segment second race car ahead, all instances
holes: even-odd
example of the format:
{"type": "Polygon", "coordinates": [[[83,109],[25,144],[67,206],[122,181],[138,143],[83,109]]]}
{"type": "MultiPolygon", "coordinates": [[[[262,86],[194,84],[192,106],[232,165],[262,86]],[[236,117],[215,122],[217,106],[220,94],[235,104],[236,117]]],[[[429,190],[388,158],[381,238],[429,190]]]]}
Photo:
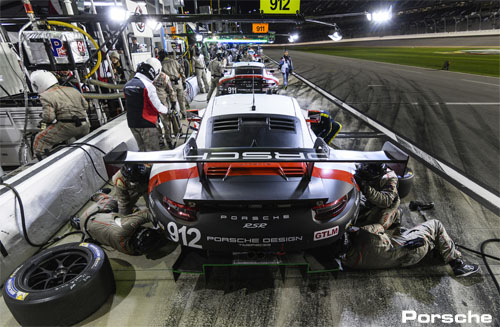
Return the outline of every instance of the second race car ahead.
{"type": "Polygon", "coordinates": [[[279,84],[279,80],[272,74],[273,70],[268,70],[263,63],[253,62],[240,62],[232,64],[234,65],[224,75],[219,82],[219,95],[243,93],[277,93],[279,84]]]}

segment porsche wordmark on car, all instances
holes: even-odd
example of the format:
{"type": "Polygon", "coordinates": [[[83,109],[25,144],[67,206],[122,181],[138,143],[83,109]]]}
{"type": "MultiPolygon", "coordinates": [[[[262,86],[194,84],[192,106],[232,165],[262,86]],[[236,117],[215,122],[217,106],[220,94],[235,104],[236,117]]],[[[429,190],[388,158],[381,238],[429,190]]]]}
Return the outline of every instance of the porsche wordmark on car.
{"type": "Polygon", "coordinates": [[[385,146],[386,151],[364,152],[331,149],[313,133],[303,111],[294,98],[280,95],[258,94],[235,94],[214,97],[205,111],[200,114],[200,127],[185,144],[173,150],[143,153],[125,152],[115,152],[107,158],[108,162],[153,163],[149,186],[150,207],[156,221],[165,231],[170,240],[191,248],[221,252],[262,251],[269,252],[300,251],[332,244],[340,238],[347,226],[356,220],[360,204],[360,192],[353,177],[356,161],[381,161],[399,164],[403,170],[408,157],[390,145],[385,146]]]}

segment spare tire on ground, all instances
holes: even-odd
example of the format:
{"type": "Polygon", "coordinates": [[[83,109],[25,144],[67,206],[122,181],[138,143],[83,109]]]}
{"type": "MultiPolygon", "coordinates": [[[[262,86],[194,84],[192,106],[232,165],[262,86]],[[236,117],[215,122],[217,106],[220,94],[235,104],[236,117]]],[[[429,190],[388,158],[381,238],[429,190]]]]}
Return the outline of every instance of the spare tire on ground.
{"type": "Polygon", "coordinates": [[[115,283],[113,273],[107,256],[99,246],[89,243],[70,243],[47,249],[29,259],[14,271],[5,284],[2,293],[7,306],[16,320],[23,326],[65,326],[74,324],[86,318],[98,309],[115,290],[115,283]]]}

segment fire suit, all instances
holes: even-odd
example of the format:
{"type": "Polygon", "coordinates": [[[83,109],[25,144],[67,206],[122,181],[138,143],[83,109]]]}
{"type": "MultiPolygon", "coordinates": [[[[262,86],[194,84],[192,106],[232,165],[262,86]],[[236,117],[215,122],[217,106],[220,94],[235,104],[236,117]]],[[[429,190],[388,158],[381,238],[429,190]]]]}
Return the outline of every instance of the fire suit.
{"type": "Polygon", "coordinates": [[[130,241],[137,229],[142,225],[149,222],[149,211],[145,209],[130,215],[125,215],[114,212],[109,212],[98,206],[94,206],[85,211],[84,215],[80,220],[81,229],[85,231],[92,239],[104,245],[108,245],[123,253],[132,255],[138,253],[130,241]]]}
{"type": "Polygon", "coordinates": [[[115,188],[115,192],[118,203],[118,212],[121,214],[131,214],[135,205],[142,195],[148,205],[147,197],[148,191],[148,187],[147,183],[134,183],[130,181],[125,178],[120,170],[112,176],[112,181],[115,188]]]}
{"type": "Polygon", "coordinates": [[[124,88],[124,93],[126,98],[127,116],[128,125],[137,142],[140,151],[156,151],[160,150],[159,143],[159,134],[157,128],[158,113],[167,114],[168,110],[161,102],[157,94],[156,89],[149,78],[140,73],[136,73],[134,78],[127,82],[124,88]]]}
{"type": "Polygon", "coordinates": [[[456,248],[454,243],[439,220],[432,219],[403,232],[404,233],[396,233],[385,232],[384,227],[380,224],[373,224],[364,226],[351,236],[352,243],[342,261],[344,265],[352,268],[365,269],[377,269],[403,267],[414,265],[423,259],[428,252],[436,248],[446,264],[455,259],[461,258],[461,254],[456,248]],[[404,246],[406,242],[417,239],[418,238],[423,238],[423,245],[414,249],[404,246]]]}
{"type": "Polygon", "coordinates": [[[162,70],[169,77],[176,95],[181,111],[182,115],[186,117],[186,99],[183,86],[186,82],[186,78],[183,67],[175,59],[166,57],[162,62],[162,70]]]}
{"type": "Polygon", "coordinates": [[[400,213],[398,209],[400,202],[400,200],[397,189],[398,178],[394,171],[388,170],[381,178],[377,179],[362,189],[362,192],[366,199],[365,207],[360,214],[358,221],[362,224],[371,224],[378,223],[387,229],[394,223],[400,223],[400,213]]]}
{"type": "Polygon", "coordinates": [[[211,74],[211,84],[210,89],[207,95],[207,101],[209,101],[212,94],[218,87],[219,81],[221,77],[222,77],[224,73],[224,69],[223,62],[217,59],[215,59],[210,62],[208,68],[211,74]]]}
{"type": "MultiPolygon", "coordinates": [[[[171,126],[173,121],[177,121],[172,119],[174,109],[176,108],[172,106],[177,102],[177,97],[175,92],[172,86],[170,79],[166,73],[161,72],[159,77],[152,83],[156,88],[158,96],[162,104],[171,108],[168,115],[160,114],[160,119],[164,127],[165,131],[165,140],[168,144],[172,142],[172,130],[171,126]],[[169,98],[170,104],[167,101],[167,97],[169,98]]],[[[178,126],[173,127],[175,135],[178,131],[178,126]]]]}
{"type": "Polygon", "coordinates": [[[50,125],[36,135],[33,145],[35,153],[39,156],[43,155],[55,145],[66,141],[73,137],[78,138],[82,137],[89,133],[90,128],[86,111],[88,104],[80,92],[71,87],[66,87],[56,84],[40,94],[40,100],[43,106],[42,121],[50,125]]]}
{"type": "Polygon", "coordinates": [[[204,58],[205,57],[201,54],[197,56],[193,56],[192,60],[192,64],[195,70],[196,75],[199,89],[201,93],[207,93],[207,92],[209,88],[209,84],[208,79],[206,73],[206,67],[204,58]]]}

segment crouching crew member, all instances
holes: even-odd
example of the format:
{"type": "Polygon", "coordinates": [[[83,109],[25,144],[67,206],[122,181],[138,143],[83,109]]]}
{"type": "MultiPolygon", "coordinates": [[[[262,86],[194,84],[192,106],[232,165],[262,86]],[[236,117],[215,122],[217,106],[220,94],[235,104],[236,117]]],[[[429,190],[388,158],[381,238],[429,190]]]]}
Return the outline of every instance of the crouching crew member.
{"type": "Polygon", "coordinates": [[[385,164],[375,163],[363,163],[357,165],[357,169],[354,177],[363,195],[366,199],[362,205],[358,220],[358,224],[364,225],[377,223],[381,225],[384,229],[388,229],[393,224],[397,225],[401,223],[401,220],[399,208],[400,200],[397,189],[398,179],[397,175],[391,169],[387,168],[385,164]]]}
{"type": "Polygon", "coordinates": [[[127,118],[128,125],[138,145],[140,151],[144,152],[149,151],[160,151],[159,138],[159,134],[157,129],[158,113],[167,114],[169,110],[163,105],[158,97],[155,86],[151,83],[159,76],[162,67],[160,62],[155,58],[150,58],[138,65],[136,76],[124,85],[124,93],[126,98],[127,118]]]}
{"type": "Polygon", "coordinates": [[[330,114],[324,111],[319,111],[318,113],[319,123],[311,123],[311,128],[317,137],[323,138],[326,143],[330,145],[334,138],[335,138],[342,128],[342,125],[333,119],[330,114]]]}
{"type": "Polygon", "coordinates": [[[436,249],[444,262],[450,265],[456,277],[466,276],[479,271],[479,265],[471,264],[464,261],[461,254],[439,220],[432,219],[403,232],[391,234],[380,224],[367,225],[360,228],[352,227],[348,232],[350,243],[345,254],[341,260],[345,266],[360,269],[378,269],[404,267],[414,265],[421,261],[428,252],[436,249]]]}
{"type": "Polygon", "coordinates": [[[67,141],[73,137],[78,138],[82,137],[89,133],[90,129],[88,121],[87,112],[88,104],[84,97],[75,88],[62,86],[59,85],[56,77],[50,72],[43,70],[38,70],[33,72],[30,76],[34,89],[38,92],[43,109],[41,116],[43,122],[49,126],[37,134],[34,140],[33,146],[36,156],[40,159],[55,145],[67,141]]]}
{"type": "Polygon", "coordinates": [[[141,196],[145,199],[147,205],[148,203],[147,198],[149,177],[151,168],[143,164],[126,164],[111,178],[115,187],[115,192],[118,203],[118,212],[121,214],[131,214],[137,202],[141,196]]]}

